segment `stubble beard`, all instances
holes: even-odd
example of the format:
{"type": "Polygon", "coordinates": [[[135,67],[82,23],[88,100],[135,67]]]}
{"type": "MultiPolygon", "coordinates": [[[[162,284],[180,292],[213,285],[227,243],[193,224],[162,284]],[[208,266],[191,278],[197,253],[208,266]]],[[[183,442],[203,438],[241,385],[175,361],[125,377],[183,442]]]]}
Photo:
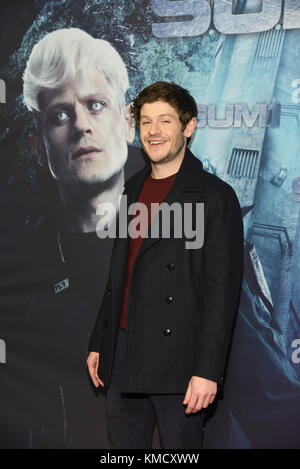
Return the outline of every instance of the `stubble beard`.
{"type": "Polygon", "coordinates": [[[185,143],[185,139],[182,137],[181,141],[180,141],[174,151],[170,151],[164,156],[162,156],[160,160],[153,160],[146,150],[146,149],[143,144],[143,146],[146,153],[151,162],[156,165],[159,164],[164,164],[169,162],[174,161],[181,152],[184,147],[185,143]]]}

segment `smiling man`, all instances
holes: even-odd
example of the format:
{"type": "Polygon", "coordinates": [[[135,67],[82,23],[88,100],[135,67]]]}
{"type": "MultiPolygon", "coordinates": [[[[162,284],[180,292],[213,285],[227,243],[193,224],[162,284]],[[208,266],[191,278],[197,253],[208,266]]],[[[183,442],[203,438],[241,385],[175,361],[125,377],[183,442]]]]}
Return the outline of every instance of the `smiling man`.
{"type": "Polygon", "coordinates": [[[195,128],[196,122],[196,117],[195,115],[184,129],[175,108],[167,102],[161,101],[157,101],[153,103],[144,103],[140,117],[140,137],[142,145],[152,164],[152,174],[155,179],[161,179],[170,174],[176,174],[183,159],[186,139],[190,137],[195,128]]]}
{"type": "Polygon", "coordinates": [[[86,371],[86,358],[89,339],[106,284],[113,243],[112,239],[99,239],[95,231],[99,217],[97,210],[99,203],[108,201],[118,207],[125,180],[146,164],[139,150],[127,145],[134,139],[134,122],[125,103],[125,94],[129,85],[126,67],[118,52],[106,41],[94,38],[80,29],[71,28],[53,31],[45,36],[33,47],[24,74],[24,102],[33,117],[34,129],[30,136],[30,142],[36,152],[43,185],[39,185],[37,196],[44,214],[34,226],[27,224],[21,237],[15,240],[2,259],[0,315],[2,336],[6,339],[8,360],[1,371],[0,406],[1,447],[10,448],[90,448],[105,447],[107,439],[105,427],[98,429],[99,415],[105,419],[103,402],[91,386],[86,371]]]}
{"type": "MultiPolygon", "coordinates": [[[[162,448],[200,448],[205,410],[216,398],[218,386],[222,385],[226,360],[241,284],[243,256],[243,226],[239,202],[231,186],[203,169],[202,163],[186,147],[195,129],[197,120],[197,104],[188,91],[173,83],[158,82],[144,89],[134,101],[133,112],[140,134],[141,143],[149,159],[149,165],[126,182],[124,191],[129,203],[139,202],[149,209],[152,204],[165,204],[204,203],[204,245],[196,249],[187,250],[185,236],[156,237],[144,236],[127,239],[118,236],[114,247],[108,283],[89,347],[90,352],[87,362],[90,375],[96,387],[102,386],[107,389],[106,405],[111,448],[151,448],[153,429],[157,420],[162,448]]],[[[158,214],[148,218],[148,226],[154,222],[158,214]]]]}

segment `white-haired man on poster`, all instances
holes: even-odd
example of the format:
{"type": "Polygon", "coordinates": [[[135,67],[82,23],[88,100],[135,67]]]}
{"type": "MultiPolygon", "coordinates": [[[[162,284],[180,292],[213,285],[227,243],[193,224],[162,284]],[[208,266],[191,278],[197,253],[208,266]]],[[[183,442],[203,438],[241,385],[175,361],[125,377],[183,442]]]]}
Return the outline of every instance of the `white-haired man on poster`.
{"type": "Polygon", "coordinates": [[[2,336],[6,338],[8,359],[3,370],[8,386],[0,386],[5,395],[0,406],[1,429],[6,433],[4,447],[65,447],[82,448],[105,447],[106,440],[105,428],[98,430],[99,416],[104,410],[88,379],[85,364],[89,339],[106,283],[113,239],[100,239],[95,232],[99,216],[96,211],[101,202],[109,202],[118,206],[119,197],[123,190],[124,181],[144,165],[142,155],[131,146],[128,158],[128,144],[134,139],[134,124],[125,104],[125,94],[129,86],[125,64],[116,50],[106,41],[94,38],[80,29],[71,28],[53,31],[41,39],[33,48],[24,73],[24,103],[33,116],[34,128],[29,140],[38,155],[38,163],[43,167],[45,181],[44,195],[40,194],[45,216],[4,255],[5,291],[14,291],[14,300],[0,309],[3,320],[2,336]],[[15,390],[11,395],[8,391],[9,385],[15,390]],[[17,410],[6,412],[9,407],[17,410]]]}

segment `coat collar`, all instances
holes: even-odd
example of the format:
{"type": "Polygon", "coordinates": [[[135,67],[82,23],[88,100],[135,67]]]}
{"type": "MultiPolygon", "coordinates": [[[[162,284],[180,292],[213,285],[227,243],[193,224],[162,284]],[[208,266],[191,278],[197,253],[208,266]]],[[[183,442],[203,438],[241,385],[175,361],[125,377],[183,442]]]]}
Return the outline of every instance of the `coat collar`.
{"type": "MultiPolygon", "coordinates": [[[[185,153],[185,154],[182,162],[172,187],[165,200],[165,202],[171,203],[177,201],[183,197],[180,196],[188,191],[191,195],[194,191],[195,195],[204,191],[204,172],[202,162],[197,158],[193,154],[187,147],[185,153]]],[[[151,166],[149,162],[143,169],[125,183],[125,189],[124,194],[127,195],[129,203],[136,201],[142,189],[145,180],[151,171],[151,166]]]]}
{"type": "MultiPolygon", "coordinates": [[[[196,202],[200,199],[201,194],[204,190],[204,172],[202,162],[192,154],[192,152],[187,148],[181,165],[171,189],[165,198],[164,202],[170,205],[177,201],[182,204],[185,202],[196,202]]],[[[130,179],[129,179],[125,185],[125,190],[123,194],[127,196],[127,205],[136,202],[141,191],[145,180],[151,171],[151,167],[149,163],[142,170],[130,179]]],[[[149,247],[161,238],[153,238],[149,237],[144,239],[138,253],[138,257],[149,247]]],[[[174,231],[174,223],[171,218],[170,231],[174,231]]]]}

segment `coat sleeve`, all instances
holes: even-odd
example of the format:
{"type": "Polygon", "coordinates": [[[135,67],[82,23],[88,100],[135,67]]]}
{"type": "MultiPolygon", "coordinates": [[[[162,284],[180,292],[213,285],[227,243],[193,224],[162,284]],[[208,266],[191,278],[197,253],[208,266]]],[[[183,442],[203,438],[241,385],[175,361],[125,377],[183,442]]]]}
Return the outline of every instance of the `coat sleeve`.
{"type": "Polygon", "coordinates": [[[93,351],[100,353],[100,345],[102,333],[102,330],[104,326],[103,320],[105,312],[111,307],[112,296],[111,292],[111,288],[110,273],[109,275],[102,301],[95,324],[89,344],[88,349],[89,352],[93,351]]]}
{"type": "Polygon", "coordinates": [[[203,309],[201,315],[196,365],[194,375],[206,378],[222,384],[225,366],[236,312],[238,305],[243,269],[243,222],[239,202],[234,191],[230,186],[226,186],[225,193],[216,202],[206,222],[204,243],[203,247],[204,265],[203,276],[204,280],[203,299],[203,309]]]}

